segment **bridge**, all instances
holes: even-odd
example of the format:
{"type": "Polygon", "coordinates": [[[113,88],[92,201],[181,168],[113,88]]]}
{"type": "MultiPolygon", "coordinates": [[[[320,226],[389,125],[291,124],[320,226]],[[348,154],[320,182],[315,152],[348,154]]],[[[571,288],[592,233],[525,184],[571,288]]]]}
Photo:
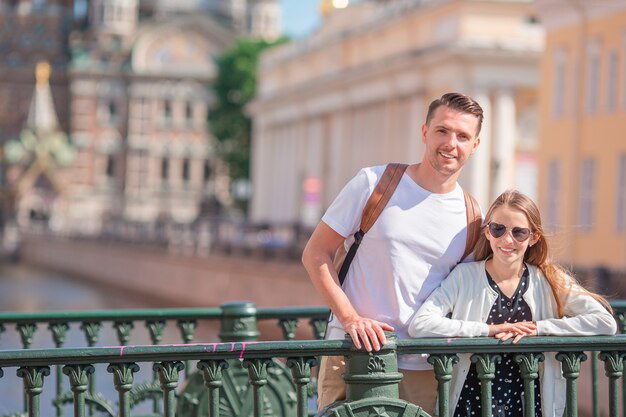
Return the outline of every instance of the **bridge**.
{"type": "MultiPolygon", "coordinates": [[[[522,339],[518,344],[502,343],[492,338],[398,340],[389,333],[390,342],[379,352],[372,354],[355,349],[350,340],[321,341],[328,312],[324,307],[258,308],[252,303],[229,303],[217,308],[196,308],[0,313],[0,339],[11,331],[19,335],[20,345],[0,351],[0,384],[23,385],[23,407],[7,416],[104,416],[209,416],[300,417],[314,415],[315,371],[318,357],[327,355],[348,357],[348,372],[343,376],[348,384],[347,400],[322,415],[338,416],[428,416],[418,405],[398,400],[398,382],[402,377],[397,368],[397,356],[405,354],[428,354],[439,384],[439,416],[450,416],[448,389],[453,368],[460,354],[471,353],[482,382],[481,399],[483,410],[491,410],[491,382],[495,366],[502,353],[514,352],[524,377],[526,416],[534,416],[534,382],[547,355],[555,355],[561,363],[567,384],[566,416],[579,416],[579,407],[594,415],[601,415],[601,403],[608,404],[608,416],[620,416],[620,397],[626,397],[626,388],[620,388],[626,357],[626,339],[622,335],[598,337],[536,337],[522,339]],[[581,364],[588,359],[591,363],[592,407],[584,407],[587,395],[579,393],[577,382],[581,379],[581,364]],[[194,340],[198,325],[207,321],[219,326],[219,341],[194,340]],[[264,322],[279,328],[282,340],[264,341],[258,325],[264,322]],[[85,347],[66,346],[65,339],[70,327],[83,332],[85,347]],[[98,346],[99,336],[104,325],[116,330],[116,345],[98,346]],[[174,325],[181,335],[178,343],[163,343],[164,328],[174,325]],[[133,334],[142,330],[149,335],[150,342],[139,345],[130,344],[133,334]],[[38,332],[53,344],[53,348],[32,348],[38,332]],[[103,385],[114,388],[118,399],[114,402],[97,388],[103,385]],[[597,384],[602,379],[608,381],[608,398],[601,398],[597,384]],[[295,340],[297,326],[306,328],[307,340],[295,340]],[[47,392],[52,400],[43,404],[40,397],[47,392]],[[600,363],[605,370],[601,378],[600,363]]],[[[626,302],[613,302],[623,333],[626,302]]]]}

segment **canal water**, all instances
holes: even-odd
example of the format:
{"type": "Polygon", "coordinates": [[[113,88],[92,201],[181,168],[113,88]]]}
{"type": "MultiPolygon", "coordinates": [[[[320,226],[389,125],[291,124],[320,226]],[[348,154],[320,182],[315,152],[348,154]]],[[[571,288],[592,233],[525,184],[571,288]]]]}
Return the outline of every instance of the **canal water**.
{"type": "MultiPolygon", "coordinates": [[[[0,265],[0,311],[6,312],[11,311],[58,311],[178,307],[165,300],[156,300],[118,290],[94,285],[88,281],[25,265],[5,262],[0,265]]],[[[16,368],[4,368],[4,377],[0,378],[0,416],[23,411],[22,380],[16,376],[16,368]]],[[[97,391],[101,392],[117,409],[117,392],[113,389],[112,376],[106,370],[106,365],[96,365],[97,391]]],[[[56,371],[53,367],[50,376],[45,378],[44,391],[41,396],[41,417],[54,417],[55,411],[51,404],[55,391],[56,371]]],[[[18,333],[13,325],[8,325],[6,329],[0,336],[0,349],[20,349],[22,345],[18,333]]],[[[79,324],[70,324],[65,347],[87,347],[83,331],[79,329],[79,324]]],[[[54,346],[50,332],[45,325],[40,325],[34,336],[32,348],[50,348],[54,346]]],[[[196,332],[196,341],[217,341],[217,324],[201,323],[196,332]]],[[[119,344],[114,329],[108,324],[103,324],[98,346],[111,346],[119,344]]],[[[138,323],[132,333],[130,344],[151,344],[149,333],[143,324],[138,323]]],[[[162,343],[180,343],[182,339],[176,324],[168,321],[162,343]]],[[[135,375],[135,380],[141,382],[151,379],[152,373],[150,364],[141,364],[141,371],[135,375]]],[[[64,391],[69,391],[68,377],[64,375],[64,391]]],[[[73,415],[72,407],[66,407],[64,415],[73,415]]]]}

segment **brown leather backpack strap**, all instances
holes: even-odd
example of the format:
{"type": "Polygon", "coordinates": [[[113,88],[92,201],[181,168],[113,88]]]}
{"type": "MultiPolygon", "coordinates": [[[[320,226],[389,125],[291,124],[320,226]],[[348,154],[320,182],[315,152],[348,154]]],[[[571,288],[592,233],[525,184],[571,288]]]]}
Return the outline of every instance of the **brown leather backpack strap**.
{"type": "Polygon", "coordinates": [[[363,211],[360,226],[362,232],[367,233],[376,221],[388,203],[408,166],[407,164],[389,163],[375,187],[372,194],[367,201],[363,211]]]}
{"type": "Polygon", "coordinates": [[[479,205],[472,195],[464,190],[464,196],[466,209],[467,227],[467,237],[465,250],[461,258],[461,260],[465,259],[473,250],[480,236],[482,228],[482,217],[479,205]]]}

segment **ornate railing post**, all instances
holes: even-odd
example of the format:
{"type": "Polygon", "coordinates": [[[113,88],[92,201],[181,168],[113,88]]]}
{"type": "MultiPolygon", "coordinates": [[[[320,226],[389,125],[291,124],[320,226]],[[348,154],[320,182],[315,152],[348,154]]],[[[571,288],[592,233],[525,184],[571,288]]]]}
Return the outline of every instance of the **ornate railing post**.
{"type": "Polygon", "coordinates": [[[471,361],[476,364],[476,367],[479,379],[481,383],[481,409],[483,417],[492,417],[492,382],[495,377],[496,363],[500,362],[502,358],[500,355],[496,354],[484,353],[486,354],[475,354],[471,356],[471,361]]]}
{"type": "Polygon", "coordinates": [[[520,365],[520,371],[524,385],[524,408],[526,417],[531,417],[535,416],[535,382],[539,376],[539,362],[543,361],[545,358],[543,354],[527,353],[525,354],[518,354],[514,356],[514,360],[520,365]]]}
{"type": "Polygon", "coordinates": [[[434,354],[429,356],[428,363],[433,365],[435,376],[438,382],[438,394],[439,416],[442,417],[450,417],[449,396],[449,387],[452,376],[453,368],[454,364],[458,363],[459,359],[456,354],[434,354]]]}
{"type": "Polygon", "coordinates": [[[47,366],[43,366],[39,367],[35,366],[36,367],[20,367],[17,371],[17,376],[23,379],[24,383],[24,389],[26,396],[26,411],[29,417],[40,417],[40,399],[39,395],[43,392],[44,378],[50,374],[50,368],[47,366]]]}
{"type": "Polygon", "coordinates": [[[604,362],[605,374],[609,379],[609,417],[617,417],[619,414],[619,378],[621,378],[623,374],[623,370],[624,366],[623,361],[624,354],[617,352],[601,352],[598,357],[604,362]]]}
{"type": "Polygon", "coordinates": [[[293,340],[295,336],[296,330],[298,326],[298,319],[280,319],[279,324],[282,331],[283,337],[286,340],[293,340]]]}
{"type": "Polygon", "coordinates": [[[165,362],[155,363],[153,366],[153,370],[158,373],[161,388],[164,394],[164,408],[165,412],[164,417],[174,417],[175,413],[175,389],[178,387],[179,373],[184,367],[183,363],[179,361],[173,361],[171,362],[165,362]]]}
{"type": "Polygon", "coordinates": [[[227,303],[220,306],[222,310],[222,317],[220,323],[220,328],[219,337],[222,342],[234,342],[253,341],[257,340],[259,333],[257,328],[256,311],[256,305],[251,302],[240,302],[236,303],[227,303]]]}
{"type": "Polygon", "coordinates": [[[208,401],[209,417],[219,417],[220,407],[219,409],[220,401],[220,389],[223,385],[223,381],[222,376],[223,370],[228,368],[229,366],[228,362],[223,360],[210,360],[208,361],[199,361],[197,366],[202,372],[205,385],[208,390],[208,401]]]}
{"type": "MultiPolygon", "coordinates": [[[[182,320],[177,322],[177,325],[181,331],[182,338],[184,343],[188,344],[192,342],[194,338],[196,329],[198,324],[196,320],[182,320]]],[[[190,361],[185,361],[185,376],[186,380],[189,377],[190,361]]]]}
{"type": "Polygon", "coordinates": [[[37,323],[18,323],[16,326],[17,330],[19,331],[22,343],[24,349],[28,349],[32,346],[33,338],[34,334],[37,329],[37,323]]]}
{"type": "MultiPolygon", "coordinates": [[[[153,321],[147,321],[146,326],[149,332],[150,337],[153,345],[159,345],[163,337],[163,334],[166,324],[165,320],[155,320],[153,321]]],[[[153,402],[153,410],[154,414],[160,414],[160,408],[159,401],[155,398],[153,402]]],[[[155,385],[158,378],[157,371],[153,370],[153,376],[152,380],[155,385]]]]}
{"type": "Polygon", "coordinates": [[[312,326],[315,337],[319,340],[323,339],[326,330],[327,324],[327,320],[325,319],[320,319],[314,318],[309,321],[309,324],[312,326]]]}
{"type": "Polygon", "coordinates": [[[118,340],[120,344],[124,346],[127,345],[130,340],[131,332],[134,327],[134,323],[130,321],[115,321],[112,326],[115,328],[118,340]]]}
{"type": "MultiPolygon", "coordinates": [[[[352,347],[347,358],[347,368],[343,378],[347,382],[346,401],[324,410],[322,417],[344,417],[360,415],[393,417],[400,416],[429,416],[419,406],[399,399],[399,383],[403,375],[398,371],[397,362],[397,336],[393,333],[386,333],[387,342],[377,353],[371,353],[352,347]]],[[[345,340],[350,340],[348,335],[345,340]]]]}
{"type": "Polygon", "coordinates": [[[563,376],[565,377],[567,382],[566,389],[566,411],[565,415],[568,417],[578,417],[577,400],[577,383],[576,381],[580,374],[581,362],[587,359],[587,355],[582,352],[561,352],[556,355],[556,359],[562,363],[563,376]]]}
{"type": "MultiPolygon", "coordinates": [[[[102,327],[102,323],[98,321],[87,321],[81,323],[80,328],[84,332],[87,343],[90,348],[96,345],[98,341],[100,332],[102,327]]],[[[95,396],[96,394],[95,373],[89,375],[89,391],[92,396],[95,396]]],[[[89,408],[89,416],[95,416],[95,408],[91,406],[89,408]]]]}
{"type": "MultiPolygon", "coordinates": [[[[54,343],[56,348],[62,348],[65,342],[67,332],[69,329],[69,324],[66,322],[60,322],[56,323],[50,323],[48,327],[52,334],[54,343]]],[[[63,384],[62,365],[56,365],[56,396],[57,402],[55,406],[56,408],[56,416],[61,417],[63,414],[63,409],[62,404],[58,401],[61,397],[63,393],[63,384]]]]}
{"type": "Polygon", "coordinates": [[[85,417],[85,392],[87,391],[89,382],[89,375],[93,374],[95,370],[92,365],[67,365],[63,367],[63,373],[69,377],[71,390],[74,395],[74,417],[85,417]]]}
{"type": "Polygon", "coordinates": [[[287,361],[287,365],[292,371],[293,380],[297,387],[297,417],[304,417],[308,416],[307,391],[307,386],[311,379],[311,367],[317,365],[317,360],[313,358],[297,357],[299,358],[289,358],[287,361]]]}
{"type": "Polygon", "coordinates": [[[119,417],[130,417],[130,391],[132,388],[134,378],[133,374],[139,371],[139,366],[135,363],[123,363],[117,364],[111,364],[107,367],[107,371],[113,374],[114,380],[114,385],[119,395],[119,417]]]}
{"type": "Polygon", "coordinates": [[[265,413],[263,407],[263,387],[268,384],[267,376],[268,378],[267,368],[274,365],[274,362],[269,358],[258,359],[244,360],[243,365],[248,371],[250,381],[253,387],[253,413],[254,417],[263,417],[265,413]]]}

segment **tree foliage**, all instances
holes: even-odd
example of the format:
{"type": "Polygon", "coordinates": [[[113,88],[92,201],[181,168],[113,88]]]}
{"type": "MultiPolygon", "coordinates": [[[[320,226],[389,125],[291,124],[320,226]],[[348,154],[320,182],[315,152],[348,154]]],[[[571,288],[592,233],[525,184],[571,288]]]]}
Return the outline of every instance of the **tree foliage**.
{"type": "Polygon", "coordinates": [[[218,141],[218,151],[221,157],[229,166],[230,178],[235,179],[249,179],[250,151],[251,121],[244,111],[246,105],[256,94],[256,73],[259,57],[262,51],[286,41],[282,38],[274,42],[268,42],[263,40],[245,39],[238,40],[234,46],[224,51],[217,61],[218,72],[213,88],[217,104],[209,111],[209,123],[211,131],[218,141]]]}

